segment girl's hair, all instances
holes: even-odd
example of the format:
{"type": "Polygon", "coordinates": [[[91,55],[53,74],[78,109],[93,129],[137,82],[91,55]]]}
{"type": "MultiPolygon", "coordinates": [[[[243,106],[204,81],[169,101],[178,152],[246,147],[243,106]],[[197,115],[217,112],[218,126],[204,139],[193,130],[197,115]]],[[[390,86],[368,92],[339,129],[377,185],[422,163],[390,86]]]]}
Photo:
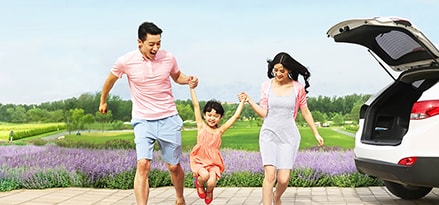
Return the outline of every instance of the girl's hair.
{"type": "Polygon", "coordinates": [[[305,83],[305,92],[308,93],[307,88],[310,86],[308,80],[310,76],[310,73],[307,68],[297,61],[287,53],[283,52],[280,52],[275,56],[273,60],[267,60],[268,66],[268,68],[267,75],[270,79],[274,77],[273,71],[274,65],[281,63],[285,69],[286,68],[291,79],[298,81],[298,76],[299,74],[303,76],[305,83]]]}
{"type": "Polygon", "coordinates": [[[213,108],[216,112],[217,113],[221,115],[222,116],[224,116],[224,110],[222,106],[218,101],[214,100],[209,100],[204,107],[203,112],[203,113],[210,112],[211,112],[213,108]]]}

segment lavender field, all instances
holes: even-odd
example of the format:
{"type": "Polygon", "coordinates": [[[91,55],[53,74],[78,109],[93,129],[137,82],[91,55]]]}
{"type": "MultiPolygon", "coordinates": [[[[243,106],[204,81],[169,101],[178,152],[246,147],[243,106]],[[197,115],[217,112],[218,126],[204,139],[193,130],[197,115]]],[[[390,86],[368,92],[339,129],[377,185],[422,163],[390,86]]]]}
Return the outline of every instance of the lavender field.
{"type": "MultiPolygon", "coordinates": [[[[125,184],[132,181],[136,164],[135,150],[111,150],[62,148],[55,145],[37,146],[32,145],[20,146],[10,145],[12,146],[0,146],[0,191],[22,188],[42,188],[76,186],[81,187],[112,188],[129,188],[131,187],[118,187],[118,184],[125,184]]],[[[352,180],[357,181],[357,186],[364,186],[358,180],[365,181],[366,185],[378,182],[366,176],[362,176],[356,171],[351,150],[342,150],[332,149],[328,150],[308,149],[299,152],[296,161],[292,177],[306,174],[306,180],[326,180],[332,178],[338,180],[337,184],[347,186],[354,186],[348,182],[352,180]]],[[[232,176],[237,173],[247,173],[244,177],[257,176],[262,180],[263,170],[259,153],[238,150],[224,149],[222,153],[226,164],[226,170],[223,177],[232,176]]],[[[168,185],[168,176],[165,164],[160,159],[160,153],[156,152],[154,156],[150,178],[152,186],[168,185]]],[[[189,165],[189,154],[185,153],[181,164],[187,176],[186,186],[191,186],[191,175],[189,165]]]]}

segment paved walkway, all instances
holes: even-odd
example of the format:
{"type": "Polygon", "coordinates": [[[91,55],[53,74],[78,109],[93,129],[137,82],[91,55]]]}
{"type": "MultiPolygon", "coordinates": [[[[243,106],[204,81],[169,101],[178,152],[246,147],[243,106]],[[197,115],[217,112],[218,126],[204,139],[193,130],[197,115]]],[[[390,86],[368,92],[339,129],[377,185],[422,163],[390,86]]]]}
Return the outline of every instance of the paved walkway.
{"type": "MultiPolygon", "coordinates": [[[[439,189],[435,188],[425,197],[419,200],[409,201],[400,199],[389,193],[385,187],[376,187],[349,188],[329,187],[321,187],[303,188],[289,187],[282,198],[284,205],[294,204],[301,205],[401,205],[439,205],[439,189]]],[[[53,188],[55,189],[32,190],[17,190],[6,192],[0,192],[0,205],[54,205],[58,204],[67,205],[135,205],[135,198],[132,190],[97,189],[85,188],[53,188]]],[[[256,205],[261,204],[261,188],[217,187],[214,191],[214,200],[211,205],[256,205]]],[[[151,188],[149,205],[173,205],[175,200],[173,187],[163,187],[159,188],[151,188]]],[[[187,205],[201,205],[205,202],[199,199],[194,188],[185,188],[185,196],[187,205]]]]}

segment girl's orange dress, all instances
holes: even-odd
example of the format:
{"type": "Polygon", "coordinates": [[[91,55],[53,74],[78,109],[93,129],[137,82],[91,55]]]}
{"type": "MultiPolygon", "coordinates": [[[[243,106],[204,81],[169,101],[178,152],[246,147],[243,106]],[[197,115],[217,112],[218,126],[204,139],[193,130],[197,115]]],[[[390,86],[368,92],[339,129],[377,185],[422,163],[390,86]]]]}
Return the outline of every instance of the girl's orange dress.
{"type": "Polygon", "coordinates": [[[198,173],[199,168],[204,168],[209,171],[214,171],[216,174],[218,179],[220,178],[221,174],[224,170],[224,162],[222,156],[220,152],[221,140],[221,133],[214,134],[210,132],[203,127],[197,137],[197,144],[193,148],[190,154],[190,166],[193,173],[198,173]]]}

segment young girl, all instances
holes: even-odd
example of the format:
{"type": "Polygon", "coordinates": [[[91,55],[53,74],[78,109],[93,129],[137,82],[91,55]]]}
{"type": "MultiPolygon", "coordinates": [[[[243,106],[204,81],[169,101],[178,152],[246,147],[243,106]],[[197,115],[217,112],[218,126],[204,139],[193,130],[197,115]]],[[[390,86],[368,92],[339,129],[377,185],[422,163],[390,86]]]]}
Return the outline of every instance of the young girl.
{"type": "Polygon", "coordinates": [[[203,110],[204,122],[201,114],[199,104],[197,100],[195,90],[191,86],[190,91],[193,104],[198,133],[197,138],[197,143],[193,148],[190,155],[190,166],[195,178],[195,185],[198,195],[202,199],[204,199],[206,204],[210,204],[213,199],[213,191],[217,181],[220,178],[221,174],[224,170],[224,163],[219,149],[221,144],[221,136],[238,118],[243,108],[245,101],[241,100],[239,105],[233,116],[226,122],[223,125],[219,126],[218,125],[224,114],[224,110],[222,106],[219,102],[212,100],[207,102],[203,110]]]}

